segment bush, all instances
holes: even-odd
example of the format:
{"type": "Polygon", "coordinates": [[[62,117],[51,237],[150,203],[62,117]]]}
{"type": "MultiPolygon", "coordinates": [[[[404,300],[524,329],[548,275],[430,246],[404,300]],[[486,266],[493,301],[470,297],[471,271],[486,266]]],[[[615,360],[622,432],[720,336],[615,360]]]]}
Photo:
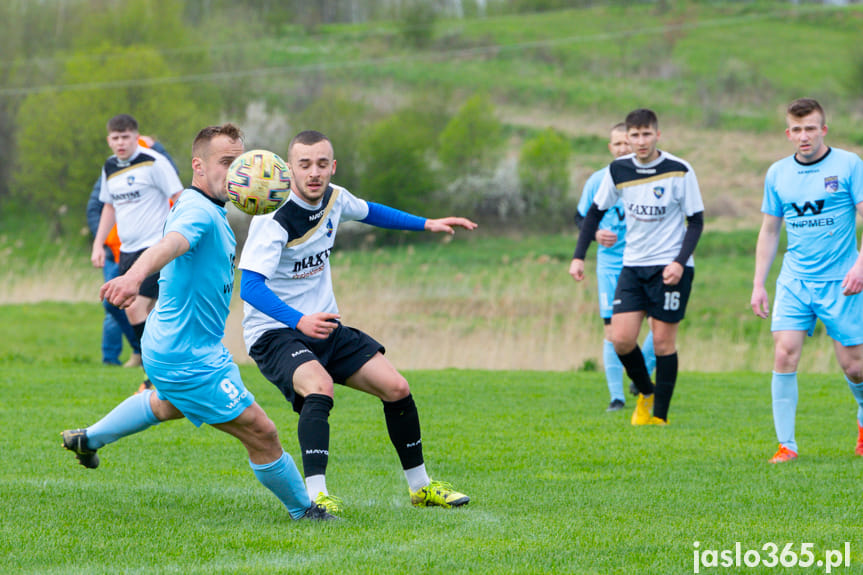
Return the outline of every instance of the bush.
{"type": "Polygon", "coordinates": [[[490,167],[493,163],[495,153],[503,145],[501,124],[494,114],[493,104],[487,96],[477,94],[468,99],[440,134],[438,156],[444,167],[452,171],[463,172],[474,172],[490,167]]]}
{"type": "Polygon", "coordinates": [[[525,142],[522,146],[519,157],[518,176],[526,203],[528,215],[541,216],[546,222],[559,224],[568,220],[569,215],[564,208],[565,200],[569,185],[569,172],[568,163],[571,152],[569,144],[565,138],[554,129],[548,128],[525,142]]]}

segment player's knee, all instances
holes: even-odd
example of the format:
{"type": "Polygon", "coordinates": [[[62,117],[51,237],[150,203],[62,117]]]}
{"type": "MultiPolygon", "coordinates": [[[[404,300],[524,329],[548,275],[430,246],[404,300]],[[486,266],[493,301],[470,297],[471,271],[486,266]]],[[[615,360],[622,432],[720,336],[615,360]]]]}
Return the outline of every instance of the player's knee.
{"type": "Polygon", "coordinates": [[[399,374],[399,376],[391,380],[383,391],[381,399],[388,402],[397,401],[406,397],[411,393],[409,383],[404,377],[399,374]]]}

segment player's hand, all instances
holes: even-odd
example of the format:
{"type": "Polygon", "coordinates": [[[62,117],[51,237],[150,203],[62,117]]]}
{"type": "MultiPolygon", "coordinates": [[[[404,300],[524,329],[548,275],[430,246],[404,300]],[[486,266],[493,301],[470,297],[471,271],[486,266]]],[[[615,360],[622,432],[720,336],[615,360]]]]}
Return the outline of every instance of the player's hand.
{"type": "Polygon", "coordinates": [[[754,287],[752,293],[750,303],[753,313],[757,316],[763,319],[767,318],[769,314],[769,304],[768,295],[764,287],[754,287]]]}
{"type": "Polygon", "coordinates": [[[683,275],[684,268],[679,262],[672,262],[665,267],[663,271],[662,278],[665,285],[673,286],[679,283],[683,275]]]}
{"type": "Polygon", "coordinates": [[[856,263],[846,275],[842,282],[843,294],[847,296],[857,294],[863,291],[863,271],[856,263]]]}
{"type": "Polygon", "coordinates": [[[596,231],[595,237],[596,241],[601,245],[605,247],[613,247],[617,242],[618,237],[617,234],[609,230],[601,229],[596,231]]]}
{"type": "Polygon", "coordinates": [[[104,267],[105,257],[104,246],[98,246],[94,245],[92,249],[91,256],[91,262],[94,267],[100,268],[104,267]]]}
{"type": "Polygon", "coordinates": [[[582,281],[584,278],[584,260],[580,259],[573,259],[570,264],[569,273],[576,281],[582,281]]]}
{"type": "Polygon", "coordinates": [[[425,230],[435,232],[445,232],[450,234],[454,234],[454,227],[461,227],[468,230],[472,230],[476,228],[477,224],[467,218],[457,217],[444,217],[446,218],[434,219],[427,219],[425,225],[425,230]]]}
{"type": "Polygon", "coordinates": [[[136,299],[141,282],[131,276],[124,274],[113,279],[103,285],[100,290],[100,300],[107,301],[116,307],[124,309],[130,306],[136,299]]]}
{"type": "Polygon", "coordinates": [[[317,339],[327,339],[338,326],[337,320],[341,317],[338,314],[318,312],[312,314],[304,315],[299,321],[297,325],[297,330],[309,337],[317,339]]]}

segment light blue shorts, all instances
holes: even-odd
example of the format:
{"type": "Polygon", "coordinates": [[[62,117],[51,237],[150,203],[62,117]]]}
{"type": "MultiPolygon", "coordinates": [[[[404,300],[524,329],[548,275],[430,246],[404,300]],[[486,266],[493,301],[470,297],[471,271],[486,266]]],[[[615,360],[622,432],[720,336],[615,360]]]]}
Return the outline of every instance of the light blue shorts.
{"type": "Polygon", "coordinates": [[[192,366],[162,364],[144,361],[144,367],[147,375],[155,386],[159,398],[168,401],[181,411],[186,418],[196,426],[206,423],[212,425],[234,420],[255,401],[253,394],[244,387],[238,368],[228,356],[226,362],[222,356],[212,364],[199,364],[192,366]]]}
{"type": "Polygon", "coordinates": [[[822,282],[794,279],[784,279],[780,277],[776,285],[776,295],[773,308],[771,330],[776,331],[790,330],[807,332],[809,336],[813,334],[817,318],[822,321],[829,336],[840,344],[846,347],[863,344],[863,297],[859,294],[848,296],[842,294],[841,280],[822,282]]]}
{"type": "Polygon", "coordinates": [[[597,268],[597,282],[599,306],[600,317],[604,319],[609,319],[612,315],[614,295],[616,287],[621,270],[617,269],[612,270],[597,268]]]}

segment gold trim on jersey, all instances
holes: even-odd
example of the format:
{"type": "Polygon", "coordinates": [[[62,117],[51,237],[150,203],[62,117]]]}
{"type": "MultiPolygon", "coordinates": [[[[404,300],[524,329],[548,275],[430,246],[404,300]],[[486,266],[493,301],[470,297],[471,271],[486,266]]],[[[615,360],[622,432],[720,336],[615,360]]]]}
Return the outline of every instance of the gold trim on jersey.
{"type": "Polygon", "coordinates": [[[666,172],[652,176],[639,179],[630,180],[621,184],[617,185],[618,189],[639,185],[662,180],[672,177],[685,177],[686,173],[685,171],[673,171],[669,172],[666,172]]]}
{"type": "Polygon", "coordinates": [[[107,176],[107,181],[122,174],[126,172],[143,166],[151,166],[155,164],[155,160],[151,160],[138,163],[132,164],[113,173],[109,176],[107,176]]]}
{"type": "Polygon", "coordinates": [[[330,196],[329,202],[321,214],[316,225],[311,228],[302,236],[288,242],[285,247],[289,248],[303,243],[306,241],[317,231],[327,218],[327,216],[335,204],[336,199],[340,193],[339,189],[332,187],[333,192],[330,196]]]}

